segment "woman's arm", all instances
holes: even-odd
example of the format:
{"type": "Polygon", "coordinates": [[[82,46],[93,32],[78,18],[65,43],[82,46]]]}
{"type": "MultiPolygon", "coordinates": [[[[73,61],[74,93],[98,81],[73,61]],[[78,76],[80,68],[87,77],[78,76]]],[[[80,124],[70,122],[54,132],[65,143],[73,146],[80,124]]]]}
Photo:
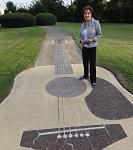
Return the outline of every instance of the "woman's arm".
{"type": "Polygon", "coordinates": [[[96,36],[94,37],[94,41],[98,41],[102,34],[101,29],[101,28],[100,24],[98,20],[95,20],[95,24],[96,32],[96,36]]]}

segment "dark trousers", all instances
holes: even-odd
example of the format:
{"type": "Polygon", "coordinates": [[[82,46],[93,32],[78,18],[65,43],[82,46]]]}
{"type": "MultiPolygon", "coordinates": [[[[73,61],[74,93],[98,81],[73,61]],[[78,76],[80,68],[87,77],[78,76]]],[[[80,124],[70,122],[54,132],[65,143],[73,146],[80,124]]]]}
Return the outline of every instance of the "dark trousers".
{"type": "Polygon", "coordinates": [[[91,83],[96,83],[96,47],[89,48],[83,47],[82,50],[83,65],[84,67],[84,77],[88,77],[88,73],[89,63],[90,65],[90,79],[91,83]]]}

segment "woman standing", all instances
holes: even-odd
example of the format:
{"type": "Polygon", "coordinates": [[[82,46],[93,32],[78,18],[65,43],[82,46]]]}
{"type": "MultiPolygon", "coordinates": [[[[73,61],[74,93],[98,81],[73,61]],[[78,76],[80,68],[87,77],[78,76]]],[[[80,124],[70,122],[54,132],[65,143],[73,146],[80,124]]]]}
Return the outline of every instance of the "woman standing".
{"type": "Polygon", "coordinates": [[[83,13],[84,21],[81,26],[80,31],[80,43],[83,45],[82,50],[83,65],[84,69],[84,75],[79,78],[82,79],[88,79],[88,66],[90,63],[90,81],[92,85],[92,87],[95,87],[96,83],[96,49],[98,41],[101,35],[101,27],[98,20],[96,20],[92,17],[93,11],[92,7],[90,6],[85,6],[83,9],[83,13]]]}

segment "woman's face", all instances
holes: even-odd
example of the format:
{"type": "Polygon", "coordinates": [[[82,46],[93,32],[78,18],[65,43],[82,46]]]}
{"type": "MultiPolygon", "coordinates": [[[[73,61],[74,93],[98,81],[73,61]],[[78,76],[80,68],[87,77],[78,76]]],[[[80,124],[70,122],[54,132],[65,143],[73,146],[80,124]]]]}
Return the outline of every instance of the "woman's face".
{"type": "Polygon", "coordinates": [[[85,21],[90,21],[92,19],[92,15],[90,10],[85,10],[84,13],[84,17],[85,21]]]}

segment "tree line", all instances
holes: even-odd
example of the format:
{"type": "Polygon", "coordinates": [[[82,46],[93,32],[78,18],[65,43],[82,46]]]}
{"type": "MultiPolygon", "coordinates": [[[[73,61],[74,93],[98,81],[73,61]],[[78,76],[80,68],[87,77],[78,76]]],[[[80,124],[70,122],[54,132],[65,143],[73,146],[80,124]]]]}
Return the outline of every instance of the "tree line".
{"type": "Polygon", "coordinates": [[[77,0],[71,1],[71,4],[67,6],[64,4],[63,0],[32,0],[32,3],[27,7],[23,5],[18,7],[14,5],[15,4],[11,1],[6,2],[6,6],[5,13],[11,13],[15,12],[24,13],[29,13],[33,15],[37,15],[39,13],[44,13],[48,12],[53,14],[57,17],[58,21],[68,21],[81,22],[83,17],[82,10],[83,6],[87,5],[91,5],[92,6],[94,10],[94,14],[93,15],[94,17],[102,22],[120,22],[133,23],[133,0],[108,0],[110,1],[104,0],[77,0]]]}

